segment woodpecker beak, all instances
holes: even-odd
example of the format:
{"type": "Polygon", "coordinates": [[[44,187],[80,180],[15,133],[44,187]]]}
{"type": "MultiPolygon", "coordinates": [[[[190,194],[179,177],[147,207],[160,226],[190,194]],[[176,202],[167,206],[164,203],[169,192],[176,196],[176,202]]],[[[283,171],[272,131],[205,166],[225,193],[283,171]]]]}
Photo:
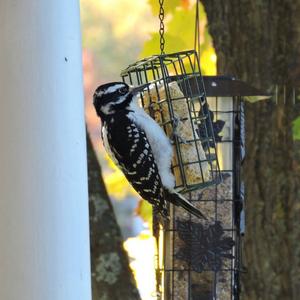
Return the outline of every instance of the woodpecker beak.
{"type": "Polygon", "coordinates": [[[135,95],[136,94],[137,94],[144,91],[150,84],[151,83],[147,83],[136,87],[130,87],[130,92],[135,95]]]}

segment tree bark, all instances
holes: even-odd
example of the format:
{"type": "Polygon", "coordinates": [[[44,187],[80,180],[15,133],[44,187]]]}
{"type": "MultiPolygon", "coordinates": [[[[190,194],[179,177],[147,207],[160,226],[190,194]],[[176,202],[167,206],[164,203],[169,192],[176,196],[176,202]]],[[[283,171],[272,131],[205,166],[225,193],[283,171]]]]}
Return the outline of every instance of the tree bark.
{"type": "Polygon", "coordinates": [[[122,244],[123,242],[118,224],[117,224],[113,209],[102,179],[100,167],[96,158],[89,136],[87,139],[88,161],[89,202],[90,210],[91,253],[92,285],[92,290],[93,300],[141,300],[136,287],[132,272],[129,266],[129,261],[122,244]]]}
{"type": "Polygon", "coordinates": [[[300,0],[287,0],[283,1],[237,0],[230,1],[202,0],[207,14],[209,30],[212,36],[218,59],[217,67],[220,74],[231,74],[275,95],[273,99],[246,105],[246,138],[247,156],[244,167],[244,178],[246,185],[246,213],[245,262],[248,272],[242,276],[243,287],[242,298],[249,300],[298,299],[300,292],[300,249],[299,198],[300,194],[299,161],[299,147],[293,139],[292,132],[292,123],[298,105],[293,105],[293,89],[300,86],[300,0]]]}

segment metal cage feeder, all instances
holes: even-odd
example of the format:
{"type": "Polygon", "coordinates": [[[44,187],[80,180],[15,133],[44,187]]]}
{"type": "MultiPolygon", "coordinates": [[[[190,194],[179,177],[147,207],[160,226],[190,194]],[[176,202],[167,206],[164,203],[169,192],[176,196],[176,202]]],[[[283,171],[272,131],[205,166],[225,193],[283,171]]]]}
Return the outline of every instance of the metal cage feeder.
{"type": "Polygon", "coordinates": [[[192,50],[169,54],[155,55],[141,60],[131,65],[121,73],[124,82],[135,86],[137,85],[150,84],[145,92],[141,93],[141,104],[146,112],[159,124],[174,143],[174,158],[172,162],[172,170],[176,178],[176,188],[182,192],[187,192],[212,185],[221,181],[221,177],[219,167],[211,118],[208,108],[204,84],[200,69],[198,57],[196,51],[192,50]]]}

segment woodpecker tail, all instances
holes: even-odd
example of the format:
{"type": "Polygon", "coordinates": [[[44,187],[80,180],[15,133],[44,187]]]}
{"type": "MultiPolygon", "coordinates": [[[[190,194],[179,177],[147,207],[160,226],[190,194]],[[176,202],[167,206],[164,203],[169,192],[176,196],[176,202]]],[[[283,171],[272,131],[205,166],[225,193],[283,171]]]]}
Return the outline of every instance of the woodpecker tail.
{"type": "Polygon", "coordinates": [[[199,218],[201,218],[207,220],[207,219],[199,210],[180,194],[174,191],[170,191],[166,189],[165,190],[165,194],[166,200],[175,205],[183,208],[193,215],[199,218]]]}

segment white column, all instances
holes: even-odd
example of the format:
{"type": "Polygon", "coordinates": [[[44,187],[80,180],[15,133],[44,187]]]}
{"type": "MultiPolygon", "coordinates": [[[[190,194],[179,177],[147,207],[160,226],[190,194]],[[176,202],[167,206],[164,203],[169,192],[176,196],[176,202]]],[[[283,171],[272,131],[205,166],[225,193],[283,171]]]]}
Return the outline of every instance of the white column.
{"type": "Polygon", "coordinates": [[[0,7],[0,300],[90,300],[90,272],[89,249],[86,146],[83,101],[80,30],[79,13],[79,1],[69,0],[0,0],[0,7]]]}

